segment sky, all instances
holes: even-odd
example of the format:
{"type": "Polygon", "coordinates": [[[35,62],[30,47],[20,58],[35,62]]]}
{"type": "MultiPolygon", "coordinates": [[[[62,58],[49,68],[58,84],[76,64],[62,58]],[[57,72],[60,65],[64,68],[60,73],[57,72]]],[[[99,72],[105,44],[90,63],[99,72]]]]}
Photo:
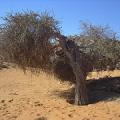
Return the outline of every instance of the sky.
{"type": "MultiPolygon", "coordinates": [[[[81,30],[80,27],[80,21],[86,21],[96,25],[108,25],[116,32],[120,35],[120,0],[0,0],[0,17],[2,17],[9,13],[13,12],[12,13],[24,11],[28,10],[32,10],[38,12],[42,12],[46,11],[50,12],[51,15],[55,16],[56,19],[60,21],[61,31],[62,29],[62,34],[67,35],[72,35],[79,34],[81,30]]],[[[2,20],[2,19],[0,19],[0,23],[4,22],[2,20]]]]}

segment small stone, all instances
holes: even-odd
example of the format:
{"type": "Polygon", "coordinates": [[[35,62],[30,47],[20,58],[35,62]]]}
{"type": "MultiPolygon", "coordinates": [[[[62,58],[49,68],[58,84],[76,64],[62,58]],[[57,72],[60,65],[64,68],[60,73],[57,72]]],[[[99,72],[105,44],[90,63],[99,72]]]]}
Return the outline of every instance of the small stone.
{"type": "Polygon", "coordinates": [[[68,114],[69,117],[74,117],[70,114],[68,114]]]}
{"type": "Polygon", "coordinates": [[[5,100],[1,100],[1,103],[5,103],[5,100]]]}
{"type": "Polygon", "coordinates": [[[36,120],[47,120],[47,118],[45,117],[40,117],[38,118],[34,119],[36,120]]]}
{"type": "Polygon", "coordinates": [[[7,102],[12,102],[14,100],[12,99],[11,99],[7,102]]]}
{"type": "Polygon", "coordinates": [[[35,106],[42,106],[44,105],[38,102],[35,102],[35,106]]]}

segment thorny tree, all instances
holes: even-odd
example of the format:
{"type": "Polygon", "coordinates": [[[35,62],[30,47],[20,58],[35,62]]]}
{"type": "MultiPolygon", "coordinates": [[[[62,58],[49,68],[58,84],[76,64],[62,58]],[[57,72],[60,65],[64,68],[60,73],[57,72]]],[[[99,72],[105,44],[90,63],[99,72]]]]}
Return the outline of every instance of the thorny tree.
{"type": "Polygon", "coordinates": [[[77,65],[74,57],[73,56],[72,49],[74,48],[66,47],[67,45],[66,39],[60,34],[58,23],[54,18],[50,16],[46,13],[39,14],[32,12],[27,12],[23,13],[17,13],[13,15],[11,14],[7,16],[4,18],[5,22],[5,23],[1,28],[3,33],[2,38],[5,42],[4,46],[7,54],[8,55],[10,60],[18,65],[23,68],[24,71],[28,67],[35,70],[41,69],[45,70],[49,70],[50,68],[50,57],[54,55],[54,51],[53,47],[50,42],[50,38],[55,37],[59,39],[60,43],[60,45],[63,50],[63,51],[68,58],[76,76],[77,83],[76,84],[78,89],[76,89],[77,93],[75,96],[76,102],[74,103],[79,104],[78,101],[82,101],[79,103],[83,104],[87,104],[88,102],[86,87],[83,80],[84,80],[84,76],[80,70],[80,69],[79,65],[77,65]],[[80,97],[79,92],[81,92],[81,99],[80,97]],[[80,89],[82,91],[77,91],[80,89]]]}
{"type": "MultiPolygon", "coordinates": [[[[88,37],[88,35],[84,35],[82,39],[83,43],[80,42],[80,48],[73,39],[73,36],[72,38],[68,38],[60,34],[60,31],[58,21],[56,21],[53,17],[46,13],[42,13],[40,14],[33,12],[24,12],[26,13],[21,13],[11,14],[7,16],[4,18],[5,22],[6,23],[1,26],[2,36],[1,38],[3,42],[4,41],[3,47],[6,51],[5,52],[9,59],[13,62],[20,66],[24,70],[28,68],[32,70],[34,69],[35,71],[40,70],[40,69],[49,71],[51,66],[51,59],[54,55],[55,60],[56,58],[55,47],[51,44],[51,40],[53,40],[53,38],[58,40],[58,44],[57,49],[60,47],[61,48],[58,52],[62,51],[65,57],[62,59],[66,60],[67,57],[67,61],[71,66],[73,70],[76,79],[75,96],[75,104],[77,104],[84,105],[89,103],[86,85],[85,82],[86,77],[88,72],[92,71],[94,66],[94,60],[93,62],[94,55],[97,52],[91,52],[91,49],[87,50],[86,48],[89,48],[89,45],[84,45],[84,39],[89,41],[90,40],[91,42],[91,38],[88,37]],[[93,53],[93,56],[91,56],[91,53],[93,53]]],[[[96,50],[92,49],[92,51],[96,50]]]]}

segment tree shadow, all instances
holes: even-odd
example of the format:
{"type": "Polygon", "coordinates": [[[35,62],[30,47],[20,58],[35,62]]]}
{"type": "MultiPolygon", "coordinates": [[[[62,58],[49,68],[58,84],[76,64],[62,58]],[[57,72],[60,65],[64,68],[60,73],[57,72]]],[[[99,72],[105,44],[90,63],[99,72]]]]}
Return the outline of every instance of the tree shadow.
{"type": "MultiPolygon", "coordinates": [[[[88,80],[86,81],[88,90],[89,100],[91,104],[94,103],[101,101],[107,101],[120,100],[120,77],[105,77],[107,78],[103,78],[92,80],[94,79],[88,80]]],[[[65,98],[67,102],[70,102],[68,103],[73,104],[74,102],[74,89],[76,88],[71,88],[65,91],[60,92],[60,91],[55,92],[55,94],[59,96],[60,97],[65,98]]]]}

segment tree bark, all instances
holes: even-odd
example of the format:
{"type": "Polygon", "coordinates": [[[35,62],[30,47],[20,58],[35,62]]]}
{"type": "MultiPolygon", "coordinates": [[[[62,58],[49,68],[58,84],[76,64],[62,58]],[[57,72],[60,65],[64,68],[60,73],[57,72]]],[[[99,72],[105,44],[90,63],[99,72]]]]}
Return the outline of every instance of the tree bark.
{"type": "Polygon", "coordinates": [[[86,84],[85,80],[86,76],[84,76],[82,72],[80,72],[79,68],[76,72],[75,77],[76,75],[76,79],[75,92],[75,105],[87,105],[88,103],[88,96],[87,91],[86,84]]]}
{"type": "Polygon", "coordinates": [[[78,64],[71,59],[70,64],[72,68],[76,78],[75,91],[75,105],[87,105],[89,103],[87,90],[86,81],[85,82],[87,74],[82,71],[79,64],[78,64]]]}

